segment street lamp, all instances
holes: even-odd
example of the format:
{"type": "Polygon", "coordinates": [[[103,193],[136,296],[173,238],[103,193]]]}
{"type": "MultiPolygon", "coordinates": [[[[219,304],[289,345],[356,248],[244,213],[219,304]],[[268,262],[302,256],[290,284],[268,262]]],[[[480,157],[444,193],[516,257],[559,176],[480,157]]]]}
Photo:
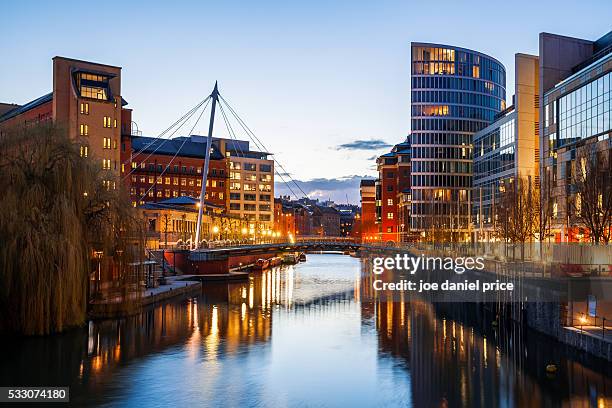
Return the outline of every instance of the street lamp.
{"type": "MultiPolygon", "coordinates": [[[[219,227],[215,225],[216,226],[213,226],[212,230],[214,235],[219,234],[219,227]]],[[[220,234],[218,237],[219,241],[220,239],[220,234]]]]}

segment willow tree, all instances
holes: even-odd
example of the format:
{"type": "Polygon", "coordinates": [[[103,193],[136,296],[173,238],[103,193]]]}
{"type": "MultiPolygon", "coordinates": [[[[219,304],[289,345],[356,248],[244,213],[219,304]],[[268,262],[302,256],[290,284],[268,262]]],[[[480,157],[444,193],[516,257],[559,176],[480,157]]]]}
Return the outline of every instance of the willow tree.
{"type": "Polygon", "coordinates": [[[66,130],[50,125],[40,125],[35,127],[4,130],[0,136],[0,183],[2,190],[0,197],[0,330],[30,335],[48,334],[83,324],[86,318],[89,275],[92,270],[92,254],[96,251],[122,257],[131,256],[131,251],[125,250],[127,237],[136,226],[134,216],[125,200],[121,199],[119,191],[109,187],[119,183],[105,175],[95,160],[82,157],[78,145],[68,138],[66,130]]]}

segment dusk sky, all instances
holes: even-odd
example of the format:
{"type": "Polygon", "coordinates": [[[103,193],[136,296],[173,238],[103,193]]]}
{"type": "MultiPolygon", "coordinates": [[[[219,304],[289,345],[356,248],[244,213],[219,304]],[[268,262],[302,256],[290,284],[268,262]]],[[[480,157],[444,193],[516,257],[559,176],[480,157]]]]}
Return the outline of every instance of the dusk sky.
{"type": "MultiPolygon", "coordinates": [[[[3,4],[0,20],[1,51],[0,78],[0,101],[22,104],[51,91],[51,58],[56,55],[122,66],[122,95],[134,111],[134,119],[145,136],[155,136],[210,92],[215,80],[219,81],[220,91],[296,180],[309,181],[303,187],[314,196],[358,203],[357,176],[375,176],[374,157],[405,138],[410,129],[410,41],[446,43],[480,51],[499,59],[507,69],[507,96],[512,97],[514,82],[513,57],[516,52],[537,54],[538,33],[545,31],[589,39],[598,38],[611,30],[612,7],[609,1],[545,1],[465,2],[456,0],[431,2],[355,1],[265,2],[102,2],[94,13],[79,2],[12,2],[3,4]]],[[[219,119],[216,136],[228,135],[219,119]]],[[[206,134],[204,120],[193,133],[206,134]]]]}

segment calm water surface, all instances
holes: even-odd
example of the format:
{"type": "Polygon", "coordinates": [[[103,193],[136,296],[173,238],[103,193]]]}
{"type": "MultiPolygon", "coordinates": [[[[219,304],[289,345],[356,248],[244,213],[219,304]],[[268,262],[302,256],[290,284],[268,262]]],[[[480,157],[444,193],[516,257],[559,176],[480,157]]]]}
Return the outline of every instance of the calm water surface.
{"type": "Polygon", "coordinates": [[[612,405],[612,370],[610,366],[565,348],[541,336],[516,327],[492,328],[486,312],[471,305],[445,305],[436,307],[424,301],[386,302],[370,290],[370,276],[361,260],[341,255],[309,255],[307,263],[253,274],[248,282],[210,285],[198,296],[155,307],[133,318],[92,323],[86,328],[58,336],[7,343],[0,359],[0,385],[71,385],[71,401],[76,405],[137,406],[309,406],[521,407],[540,406],[603,407],[612,405]],[[556,376],[546,376],[545,366],[553,362],[560,368],[556,376]]]}

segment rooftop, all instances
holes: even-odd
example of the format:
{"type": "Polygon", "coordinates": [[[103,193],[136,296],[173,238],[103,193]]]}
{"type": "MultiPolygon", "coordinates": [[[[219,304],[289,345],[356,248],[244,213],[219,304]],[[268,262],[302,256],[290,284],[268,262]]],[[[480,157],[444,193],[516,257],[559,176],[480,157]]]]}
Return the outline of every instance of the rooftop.
{"type": "MultiPolygon", "coordinates": [[[[206,138],[201,136],[194,135],[189,137],[183,136],[170,139],[136,136],[131,136],[132,148],[139,154],[144,153],[148,154],[173,155],[180,153],[180,156],[204,159],[206,151],[206,138]]],[[[213,144],[210,158],[213,160],[221,160],[225,158],[217,146],[213,144]]]]}
{"type": "Polygon", "coordinates": [[[0,122],[7,120],[25,112],[35,108],[45,103],[52,101],[53,97],[53,92],[52,92],[31,101],[23,105],[17,107],[5,113],[4,115],[0,116],[0,122]]]}

